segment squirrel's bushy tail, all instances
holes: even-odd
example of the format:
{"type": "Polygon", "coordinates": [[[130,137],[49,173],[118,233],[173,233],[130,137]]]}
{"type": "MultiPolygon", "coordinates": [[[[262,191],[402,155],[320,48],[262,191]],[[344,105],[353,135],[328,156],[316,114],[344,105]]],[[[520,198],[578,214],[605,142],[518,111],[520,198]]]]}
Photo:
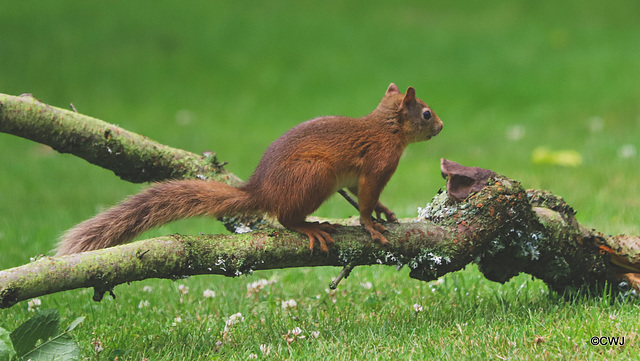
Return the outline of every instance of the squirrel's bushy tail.
{"type": "Polygon", "coordinates": [[[178,180],[159,183],[135,195],[128,198],[121,203],[79,224],[65,233],[62,237],[57,250],[57,255],[69,254],[109,247],[128,242],[141,233],[154,227],[180,219],[196,216],[206,215],[216,217],[241,214],[256,210],[251,195],[241,188],[237,188],[215,181],[191,180],[178,180]]]}

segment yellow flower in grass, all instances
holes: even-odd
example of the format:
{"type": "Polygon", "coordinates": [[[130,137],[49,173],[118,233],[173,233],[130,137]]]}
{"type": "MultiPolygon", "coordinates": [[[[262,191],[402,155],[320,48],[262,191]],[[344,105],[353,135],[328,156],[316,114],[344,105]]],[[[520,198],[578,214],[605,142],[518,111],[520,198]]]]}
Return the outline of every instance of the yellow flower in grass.
{"type": "Polygon", "coordinates": [[[553,151],[546,147],[538,147],[532,151],[531,161],[535,164],[548,164],[564,166],[571,167],[576,167],[582,164],[582,156],[577,151],[573,150],[567,150],[553,151]]]}

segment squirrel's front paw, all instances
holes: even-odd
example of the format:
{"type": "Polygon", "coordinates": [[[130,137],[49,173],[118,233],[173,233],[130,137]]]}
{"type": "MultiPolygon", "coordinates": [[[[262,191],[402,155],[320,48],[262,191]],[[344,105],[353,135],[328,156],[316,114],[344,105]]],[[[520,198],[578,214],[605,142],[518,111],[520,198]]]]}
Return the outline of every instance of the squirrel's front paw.
{"type": "Polygon", "coordinates": [[[377,219],[382,219],[381,217],[384,213],[385,219],[389,222],[397,222],[398,220],[394,212],[391,211],[391,210],[380,203],[376,206],[375,211],[377,219]]]}

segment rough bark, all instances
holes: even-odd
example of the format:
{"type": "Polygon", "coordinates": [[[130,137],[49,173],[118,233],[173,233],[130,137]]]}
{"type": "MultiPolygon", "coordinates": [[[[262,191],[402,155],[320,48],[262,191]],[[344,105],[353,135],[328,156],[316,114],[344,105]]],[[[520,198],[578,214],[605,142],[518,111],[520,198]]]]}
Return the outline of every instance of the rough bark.
{"type": "MultiPolygon", "coordinates": [[[[236,276],[257,270],[294,267],[343,266],[348,271],[354,266],[380,264],[409,267],[411,278],[430,281],[475,261],[487,279],[504,282],[523,271],[543,280],[551,289],[561,292],[584,287],[599,289],[613,283],[616,290],[632,294],[637,292],[640,278],[640,238],[632,236],[607,236],[578,224],[574,216],[575,212],[562,198],[545,191],[524,189],[519,182],[485,169],[465,167],[443,159],[442,172],[447,179],[447,192],[438,193],[421,211],[419,218],[396,224],[387,224],[389,246],[384,248],[371,242],[367,233],[359,226],[338,226],[334,238],[337,242],[327,253],[309,253],[307,237],[281,229],[271,229],[242,234],[192,236],[172,235],[101,250],[60,257],[45,257],[29,264],[0,272],[0,307],[9,307],[20,301],[43,295],[77,288],[92,287],[96,290],[94,299],[98,300],[118,284],[150,278],[176,278],[199,274],[216,274],[236,276]]],[[[49,144],[56,142],[43,135],[29,135],[29,127],[20,125],[20,119],[41,118],[40,122],[64,123],[69,113],[74,120],[78,115],[40,104],[28,97],[26,109],[9,111],[4,98],[0,98],[0,130],[49,144]]],[[[89,131],[89,135],[75,135],[90,127],[77,124],[74,128],[63,124],[64,132],[49,124],[52,133],[70,133],[81,139],[106,139],[104,127],[89,131]]],[[[142,137],[132,142],[131,146],[149,141],[142,137]]],[[[106,166],[114,163],[90,160],[95,164],[106,166]]],[[[65,142],[66,136],[56,135],[59,142],[65,142]]],[[[177,161],[177,167],[191,168],[177,161]]],[[[101,152],[94,157],[108,156],[101,152]]],[[[123,134],[117,128],[112,133],[123,134]]],[[[57,149],[70,149],[53,145],[57,149]]]]}

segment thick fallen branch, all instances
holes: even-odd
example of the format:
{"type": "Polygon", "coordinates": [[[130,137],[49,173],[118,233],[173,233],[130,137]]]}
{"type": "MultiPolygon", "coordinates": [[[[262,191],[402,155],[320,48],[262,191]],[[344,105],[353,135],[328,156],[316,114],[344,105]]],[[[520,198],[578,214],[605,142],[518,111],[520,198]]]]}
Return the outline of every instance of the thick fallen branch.
{"type": "MultiPolygon", "coordinates": [[[[623,289],[622,277],[635,293],[638,286],[640,267],[640,238],[629,236],[606,236],[582,226],[575,219],[573,209],[560,198],[548,192],[524,189],[518,182],[484,169],[463,167],[453,162],[442,160],[442,173],[448,178],[447,191],[439,194],[421,211],[419,220],[387,225],[390,245],[384,248],[370,242],[370,237],[358,226],[339,226],[334,237],[336,243],[327,254],[309,252],[307,238],[279,228],[237,235],[167,236],[102,250],[60,257],[45,257],[29,264],[0,272],[0,307],[9,307],[20,301],[43,295],[77,288],[92,287],[97,291],[93,299],[99,300],[117,284],[150,278],[176,278],[199,274],[216,274],[235,276],[257,270],[293,267],[334,266],[347,267],[345,274],[354,266],[380,264],[409,267],[412,278],[428,281],[461,268],[474,261],[487,278],[503,283],[520,272],[525,272],[544,280],[552,290],[564,291],[582,287],[598,289],[613,281],[623,289]]],[[[0,127],[4,132],[7,115],[4,104],[0,102],[0,127]]]]}
{"type": "Polygon", "coordinates": [[[241,182],[238,178],[225,171],[217,160],[214,153],[209,152],[201,156],[190,152],[163,145],[145,137],[92,117],[48,105],[39,101],[29,94],[18,96],[0,94],[0,132],[12,134],[47,145],[61,153],[70,153],[91,163],[112,171],[123,180],[136,183],[157,181],[182,178],[214,178],[219,181],[231,183],[241,182]]]}

